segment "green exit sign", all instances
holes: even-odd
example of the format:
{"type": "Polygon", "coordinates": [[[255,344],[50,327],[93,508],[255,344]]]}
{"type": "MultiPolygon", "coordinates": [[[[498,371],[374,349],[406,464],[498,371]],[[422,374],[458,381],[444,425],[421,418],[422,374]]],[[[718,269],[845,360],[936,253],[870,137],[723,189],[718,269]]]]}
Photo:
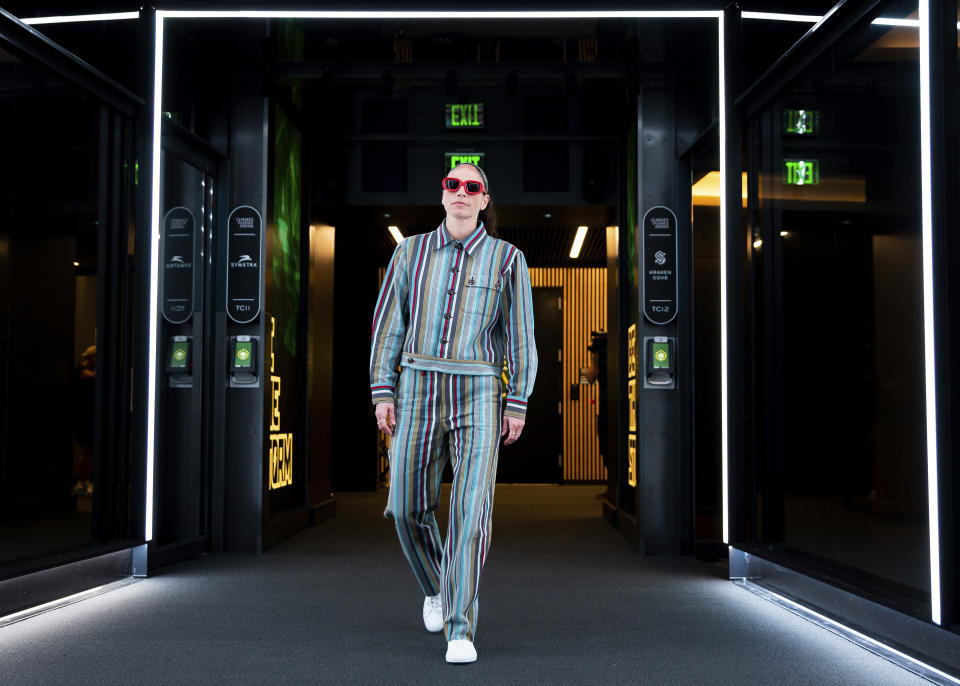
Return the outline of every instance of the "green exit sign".
{"type": "Polygon", "coordinates": [[[786,185],[794,185],[798,186],[813,185],[818,185],[820,182],[820,165],[819,160],[813,159],[784,159],[782,170],[782,183],[786,185]]]}
{"type": "Polygon", "coordinates": [[[787,134],[801,136],[815,136],[820,134],[820,112],[817,110],[795,109],[785,109],[783,112],[783,131],[787,134]]]}
{"type": "Polygon", "coordinates": [[[484,128],[484,105],[481,103],[469,103],[465,104],[445,104],[445,124],[447,129],[480,129],[484,128]]]}
{"type": "Polygon", "coordinates": [[[473,164],[483,168],[485,161],[485,154],[476,152],[458,152],[454,153],[445,153],[445,170],[448,172],[460,164],[473,164]]]}

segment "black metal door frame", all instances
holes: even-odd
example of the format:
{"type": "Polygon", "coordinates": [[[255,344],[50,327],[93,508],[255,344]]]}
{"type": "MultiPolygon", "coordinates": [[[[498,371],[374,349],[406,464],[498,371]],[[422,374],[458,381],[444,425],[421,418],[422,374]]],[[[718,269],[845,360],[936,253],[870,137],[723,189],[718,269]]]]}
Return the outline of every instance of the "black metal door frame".
{"type": "Polygon", "coordinates": [[[60,598],[115,579],[130,572],[131,549],[143,542],[141,472],[134,384],[143,376],[135,341],[138,295],[147,285],[130,254],[130,239],[143,188],[137,185],[140,126],[146,111],[143,100],[0,8],[0,47],[24,62],[36,65],[98,102],[100,111],[97,213],[100,229],[97,248],[97,321],[98,329],[94,445],[98,496],[92,519],[94,538],[102,544],[18,566],[2,584],[0,615],[60,598]]]}
{"type": "MultiPolygon", "coordinates": [[[[199,535],[158,546],[155,538],[150,544],[148,552],[148,570],[205,552],[222,549],[223,523],[223,435],[215,429],[224,426],[224,393],[216,393],[214,389],[226,387],[224,364],[217,364],[219,357],[215,337],[217,311],[223,309],[217,304],[215,281],[218,264],[217,226],[226,211],[225,182],[227,166],[225,157],[201,138],[170,120],[164,120],[161,141],[162,154],[183,161],[204,174],[204,187],[214,199],[206,206],[210,213],[197,224],[202,230],[202,264],[201,291],[196,304],[202,308],[202,320],[194,323],[193,330],[199,334],[194,336],[193,360],[199,362],[194,368],[201,384],[200,448],[201,456],[200,515],[201,519],[199,535]]],[[[165,496],[158,491],[155,495],[155,504],[165,496]]],[[[158,387],[164,376],[158,369],[158,387]]],[[[157,340],[158,352],[165,349],[157,340]]]]}

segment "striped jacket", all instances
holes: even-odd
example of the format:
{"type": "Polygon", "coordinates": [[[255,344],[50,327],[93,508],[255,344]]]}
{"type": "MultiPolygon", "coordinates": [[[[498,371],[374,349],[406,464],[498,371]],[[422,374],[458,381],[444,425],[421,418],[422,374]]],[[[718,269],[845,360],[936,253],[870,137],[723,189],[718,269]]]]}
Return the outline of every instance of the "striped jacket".
{"type": "Polygon", "coordinates": [[[488,235],[482,224],[462,242],[451,239],[443,223],[435,231],[406,238],[395,248],[377,301],[373,320],[370,365],[372,403],[394,402],[398,365],[416,369],[462,374],[500,376],[505,361],[508,381],[504,415],[524,419],[528,398],[533,388],[537,367],[531,288],[525,257],[515,246],[488,235]]]}

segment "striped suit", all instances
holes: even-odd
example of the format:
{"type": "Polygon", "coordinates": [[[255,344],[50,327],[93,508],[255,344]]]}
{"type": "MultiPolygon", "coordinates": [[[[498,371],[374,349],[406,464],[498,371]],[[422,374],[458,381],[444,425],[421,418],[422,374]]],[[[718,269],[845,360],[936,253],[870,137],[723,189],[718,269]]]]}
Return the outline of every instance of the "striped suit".
{"type": "Polygon", "coordinates": [[[452,240],[442,223],[435,231],[405,239],[394,252],[375,308],[370,365],[372,402],[395,402],[398,421],[391,447],[391,485],[385,514],[394,518],[402,548],[425,595],[442,594],[445,638],[473,640],[477,614],[477,586],[488,547],[501,422],[500,372],[506,362],[508,382],[502,413],[523,420],[537,367],[529,273],[522,253],[510,244],[489,236],[482,225],[463,241],[452,240]],[[433,511],[438,507],[441,477],[446,459],[452,459],[453,478],[447,539],[442,544],[433,511]]]}

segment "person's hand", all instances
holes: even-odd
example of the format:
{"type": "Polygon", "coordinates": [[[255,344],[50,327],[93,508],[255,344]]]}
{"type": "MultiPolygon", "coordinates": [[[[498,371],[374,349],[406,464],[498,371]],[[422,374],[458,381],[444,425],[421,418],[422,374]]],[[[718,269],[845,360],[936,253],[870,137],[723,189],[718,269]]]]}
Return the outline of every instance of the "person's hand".
{"type": "Polygon", "coordinates": [[[520,435],[525,425],[525,420],[514,418],[506,415],[503,419],[503,423],[502,436],[508,436],[504,442],[505,445],[509,445],[516,442],[520,435]]]}
{"type": "Polygon", "coordinates": [[[375,409],[375,413],[378,429],[393,438],[394,433],[393,428],[396,424],[395,408],[394,403],[389,402],[377,403],[375,409]]]}

